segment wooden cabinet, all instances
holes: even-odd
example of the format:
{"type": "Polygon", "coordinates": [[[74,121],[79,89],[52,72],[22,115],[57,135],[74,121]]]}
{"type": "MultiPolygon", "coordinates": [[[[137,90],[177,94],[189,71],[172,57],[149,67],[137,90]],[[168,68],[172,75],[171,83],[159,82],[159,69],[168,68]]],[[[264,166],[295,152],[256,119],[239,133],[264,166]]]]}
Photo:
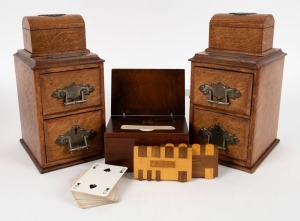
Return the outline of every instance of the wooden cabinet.
{"type": "Polygon", "coordinates": [[[280,100],[284,61],[285,54],[279,49],[271,49],[273,40],[268,34],[268,44],[260,42],[264,38],[258,38],[253,42],[247,42],[248,45],[246,49],[243,44],[247,39],[238,34],[244,28],[248,28],[249,34],[253,28],[261,28],[253,32],[269,33],[269,29],[273,29],[272,15],[245,14],[241,15],[221,15],[213,16],[211,22],[210,39],[226,39],[226,43],[218,48],[215,43],[210,42],[210,47],[203,52],[197,53],[189,60],[192,62],[191,75],[190,118],[190,143],[213,143],[219,147],[219,163],[234,168],[249,172],[253,172],[278,143],[277,135],[280,100]],[[234,35],[228,35],[226,29],[235,29],[234,35]],[[234,49],[226,48],[230,43],[234,44],[234,49]],[[240,48],[237,43],[240,37],[240,48]]]}
{"type": "Polygon", "coordinates": [[[76,26],[84,27],[83,19],[78,15],[59,15],[57,16],[38,16],[24,17],[23,22],[24,36],[25,50],[20,50],[14,55],[22,134],[21,142],[40,172],[42,173],[81,163],[100,158],[104,156],[103,138],[105,127],[105,120],[103,60],[85,48],[85,39],[79,39],[83,35],[76,35],[68,36],[69,33],[67,29],[76,26]],[[59,39],[59,43],[51,42],[58,48],[49,47],[50,51],[46,50],[45,45],[34,41],[49,41],[48,37],[44,32],[48,32],[58,36],[55,41],[59,39]],[[37,32],[42,30],[44,34],[40,36],[37,32]],[[32,45],[32,51],[28,50],[29,45],[32,45]],[[30,42],[27,33],[31,33],[30,42]],[[64,53],[63,48],[69,49],[64,53]],[[82,43],[78,47],[78,41],[82,43]],[[63,28],[67,30],[59,30],[63,28]],[[37,35],[39,38],[33,37],[37,35]]]}

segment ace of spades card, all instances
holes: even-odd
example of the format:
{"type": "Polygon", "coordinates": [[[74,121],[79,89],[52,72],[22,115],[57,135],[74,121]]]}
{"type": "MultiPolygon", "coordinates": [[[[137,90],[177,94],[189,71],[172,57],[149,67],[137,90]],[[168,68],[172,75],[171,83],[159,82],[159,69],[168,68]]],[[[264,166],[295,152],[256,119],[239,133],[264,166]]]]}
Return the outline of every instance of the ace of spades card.
{"type": "Polygon", "coordinates": [[[98,163],[96,163],[84,173],[77,176],[70,180],[70,182],[72,185],[71,190],[76,201],[81,208],[86,208],[110,203],[118,201],[117,188],[117,183],[127,169],[126,167],[116,166],[98,163]]]}

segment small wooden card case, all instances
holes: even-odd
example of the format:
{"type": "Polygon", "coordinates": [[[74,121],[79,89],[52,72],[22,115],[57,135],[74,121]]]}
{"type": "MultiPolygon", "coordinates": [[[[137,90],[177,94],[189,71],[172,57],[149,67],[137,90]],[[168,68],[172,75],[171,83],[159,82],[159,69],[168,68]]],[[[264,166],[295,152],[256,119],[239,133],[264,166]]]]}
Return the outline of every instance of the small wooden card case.
{"type": "Polygon", "coordinates": [[[113,69],[111,83],[111,116],[104,135],[105,151],[105,163],[110,164],[124,166],[128,167],[128,171],[133,171],[133,147],[136,145],[147,145],[152,146],[156,145],[160,146],[169,143],[177,144],[184,143],[188,143],[189,138],[187,125],[185,117],[185,98],[184,69],[113,69]],[[151,127],[159,127],[152,131],[151,127]],[[164,129],[169,127],[169,130],[164,129]]]}

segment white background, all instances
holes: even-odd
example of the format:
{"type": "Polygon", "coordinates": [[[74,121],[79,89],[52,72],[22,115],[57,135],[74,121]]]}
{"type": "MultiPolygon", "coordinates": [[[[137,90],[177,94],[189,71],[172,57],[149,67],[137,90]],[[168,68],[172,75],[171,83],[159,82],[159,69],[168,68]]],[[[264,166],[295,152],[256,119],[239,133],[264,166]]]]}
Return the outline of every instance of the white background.
{"type": "Polygon", "coordinates": [[[193,1],[155,0],[118,0],[103,1],[79,0],[45,0],[41,1],[27,0],[22,1],[0,0],[0,7],[0,98],[0,211],[1,220],[115,220],[271,220],[299,220],[300,179],[298,169],[300,165],[299,128],[299,92],[298,87],[300,79],[299,62],[299,28],[300,14],[299,1],[259,0],[222,0],[193,1]],[[19,141],[21,134],[13,58],[13,54],[19,49],[23,49],[22,22],[23,16],[54,13],[81,14],[85,20],[87,48],[105,60],[106,119],[110,117],[110,76],[112,68],[184,68],[186,72],[186,89],[190,88],[190,59],[197,52],[203,51],[208,45],[209,20],[215,13],[250,12],[273,14],[275,21],[274,47],[280,48],[288,54],[286,58],[283,83],[278,138],[282,140],[253,175],[219,165],[219,178],[212,180],[194,179],[189,183],[134,181],[130,172],[123,177],[120,184],[120,202],[113,204],[84,210],[78,208],[69,190],[68,180],[90,166],[93,162],[83,164],[40,175],[19,141]]]}

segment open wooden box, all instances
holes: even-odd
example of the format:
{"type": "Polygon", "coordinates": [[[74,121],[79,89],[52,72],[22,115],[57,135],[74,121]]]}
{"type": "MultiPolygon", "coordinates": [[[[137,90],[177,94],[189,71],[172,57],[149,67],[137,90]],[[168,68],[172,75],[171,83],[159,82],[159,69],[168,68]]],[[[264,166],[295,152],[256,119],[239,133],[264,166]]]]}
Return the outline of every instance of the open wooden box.
{"type": "Polygon", "coordinates": [[[189,138],[187,125],[185,117],[185,98],[184,69],[113,69],[111,83],[111,117],[109,121],[104,135],[105,157],[105,163],[124,166],[128,167],[128,171],[133,171],[133,147],[136,145],[164,145],[167,143],[172,143],[176,144],[183,143],[188,143],[189,138]]]}

